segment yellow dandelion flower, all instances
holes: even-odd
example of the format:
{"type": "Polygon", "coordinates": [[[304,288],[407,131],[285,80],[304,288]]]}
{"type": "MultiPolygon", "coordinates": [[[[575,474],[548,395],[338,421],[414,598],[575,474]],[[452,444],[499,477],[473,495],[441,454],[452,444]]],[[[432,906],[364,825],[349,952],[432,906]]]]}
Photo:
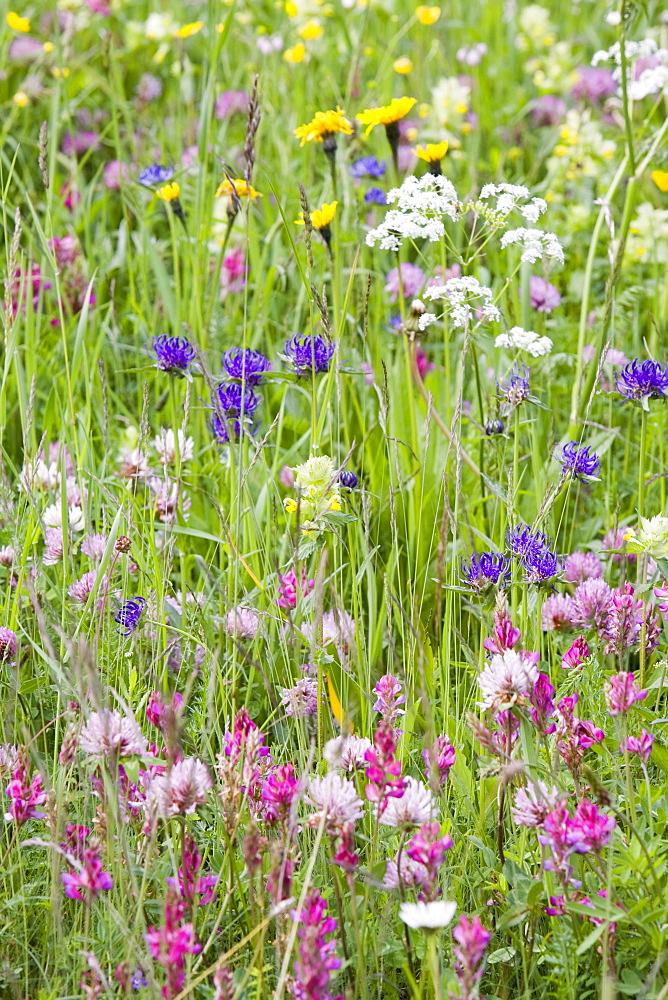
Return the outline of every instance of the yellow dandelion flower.
{"type": "Polygon", "coordinates": [[[158,198],[164,201],[169,202],[177,200],[180,194],[180,185],[174,181],[159,188],[156,193],[158,198]]]}
{"type": "Polygon", "coordinates": [[[6,17],[6,22],[9,28],[17,32],[26,33],[30,31],[30,19],[26,17],[23,17],[13,11],[9,11],[6,17]]]}
{"type": "Polygon", "coordinates": [[[400,57],[394,61],[393,68],[395,72],[401,75],[407,75],[413,70],[413,62],[407,57],[400,57]]]}
{"type": "Polygon", "coordinates": [[[301,126],[294,130],[295,136],[301,139],[302,146],[309,141],[321,142],[327,137],[336,133],[353,134],[352,123],[346,119],[341,108],[337,106],[336,110],[330,110],[323,112],[317,112],[311,122],[301,126]]]}
{"type": "Polygon", "coordinates": [[[216,192],[216,197],[229,196],[235,193],[239,197],[247,197],[253,200],[264,196],[243,179],[231,179],[226,178],[219,186],[216,192]]]}
{"type": "Polygon", "coordinates": [[[660,170],[654,170],[651,174],[651,178],[660,191],[664,193],[668,193],[668,172],[660,170]]]}
{"type": "Polygon", "coordinates": [[[14,103],[20,108],[26,107],[29,103],[29,98],[27,94],[23,91],[18,91],[14,94],[13,99],[14,103]]]}
{"type": "Polygon", "coordinates": [[[297,43],[296,45],[286,50],[283,55],[284,60],[289,63],[296,64],[302,62],[306,53],[305,46],[301,43],[297,43]]]}
{"type": "Polygon", "coordinates": [[[406,116],[417,102],[414,98],[403,97],[393,99],[389,105],[365,110],[356,116],[361,123],[368,126],[366,132],[367,136],[376,125],[382,125],[386,126],[395,124],[406,116]]]}
{"type": "Polygon", "coordinates": [[[173,32],[173,37],[185,39],[197,34],[203,27],[204,21],[196,21],[184,25],[173,32]]]}
{"type": "Polygon", "coordinates": [[[439,162],[443,159],[447,152],[449,143],[446,140],[439,143],[430,143],[425,146],[418,146],[413,149],[418,158],[428,163],[434,163],[439,162]]]}
{"type": "Polygon", "coordinates": [[[295,17],[298,13],[298,7],[295,3],[288,0],[285,4],[285,12],[291,17],[295,17]]]}
{"type": "Polygon", "coordinates": [[[43,49],[44,53],[49,54],[54,51],[54,47],[55,47],[53,43],[49,41],[48,41],[43,44],[43,49]]]}
{"type": "Polygon", "coordinates": [[[306,40],[314,40],[320,37],[323,33],[323,29],[321,25],[314,21],[309,21],[299,30],[299,34],[306,40]]]}
{"type": "Polygon", "coordinates": [[[284,507],[288,514],[294,513],[297,509],[297,503],[294,498],[290,497],[286,497],[283,501],[284,507]]]}
{"type": "Polygon", "coordinates": [[[437,6],[428,6],[422,5],[417,7],[416,12],[417,20],[423,25],[428,26],[432,25],[438,21],[441,15],[441,8],[437,6]]]}
{"type": "MultiPolygon", "coordinates": [[[[311,211],[310,216],[311,223],[314,229],[318,230],[327,229],[335,216],[338,204],[338,200],[329,204],[323,203],[320,209],[315,209],[311,211]]],[[[304,225],[303,214],[300,214],[300,218],[294,221],[296,225],[304,225]]]]}

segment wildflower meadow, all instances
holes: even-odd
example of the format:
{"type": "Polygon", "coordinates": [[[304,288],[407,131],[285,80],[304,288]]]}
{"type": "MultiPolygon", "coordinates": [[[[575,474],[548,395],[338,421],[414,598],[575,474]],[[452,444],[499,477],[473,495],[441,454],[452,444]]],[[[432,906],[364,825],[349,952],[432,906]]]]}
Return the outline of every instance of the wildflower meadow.
{"type": "Polygon", "coordinates": [[[486,0],[417,6],[413,0],[163,0],[25,0],[0,21],[0,202],[3,238],[0,475],[0,996],[9,1000],[290,1000],[668,1000],[668,13],[658,0],[486,0]]]}

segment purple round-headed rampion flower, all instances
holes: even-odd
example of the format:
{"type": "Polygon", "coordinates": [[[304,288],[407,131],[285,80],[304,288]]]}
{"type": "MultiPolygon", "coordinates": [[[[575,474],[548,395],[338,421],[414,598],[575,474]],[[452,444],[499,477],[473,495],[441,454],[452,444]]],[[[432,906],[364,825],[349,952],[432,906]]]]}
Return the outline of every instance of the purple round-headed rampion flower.
{"type": "Polygon", "coordinates": [[[358,159],[350,166],[349,170],[352,177],[357,179],[365,177],[380,178],[384,176],[386,169],[385,163],[377,160],[375,156],[366,156],[358,159]]]}
{"type": "Polygon", "coordinates": [[[364,195],[364,202],[367,204],[387,205],[387,201],[385,193],[382,188],[375,186],[367,190],[364,195]]]}
{"type": "Polygon", "coordinates": [[[594,451],[590,451],[590,446],[583,446],[574,440],[564,445],[562,452],[562,472],[583,481],[590,477],[595,477],[600,469],[600,460],[594,451]]]}
{"type": "Polygon", "coordinates": [[[243,381],[250,385],[258,385],[263,381],[265,373],[270,370],[271,364],[269,360],[263,353],[247,348],[234,347],[224,352],[222,358],[222,363],[229,377],[243,381]]]}
{"type": "Polygon", "coordinates": [[[320,372],[327,372],[335,351],[335,346],[318,335],[297,335],[286,341],[285,350],[291,362],[293,368],[298,375],[305,375],[320,372]]]}
{"type": "Polygon", "coordinates": [[[186,338],[178,337],[171,337],[167,335],[161,335],[153,338],[152,346],[157,362],[156,367],[160,370],[179,375],[185,373],[196,356],[195,350],[186,338]]]}
{"type": "Polygon", "coordinates": [[[642,362],[636,358],[622,368],[621,372],[616,377],[616,390],[627,399],[639,401],[654,398],[664,397],[668,392],[668,365],[656,361],[648,360],[642,362]]]}
{"type": "Polygon", "coordinates": [[[555,576],[559,571],[561,564],[560,557],[551,549],[552,539],[541,531],[534,532],[527,524],[521,524],[507,530],[506,535],[506,545],[510,552],[518,561],[525,571],[527,582],[540,583],[555,576]]]}
{"type": "Polygon", "coordinates": [[[236,383],[222,383],[217,386],[216,391],[218,405],[216,409],[227,415],[236,416],[243,413],[250,416],[260,403],[260,399],[249,385],[243,386],[236,383]]]}
{"type": "Polygon", "coordinates": [[[142,597],[135,597],[123,603],[114,616],[114,619],[120,627],[116,630],[119,634],[127,636],[137,629],[141,616],[143,613],[146,602],[142,597]]]}
{"type": "Polygon", "coordinates": [[[491,585],[502,584],[510,579],[510,561],[501,553],[473,553],[469,559],[462,558],[460,565],[460,579],[474,590],[479,592],[491,585]]]}
{"type": "Polygon", "coordinates": [[[139,182],[143,185],[149,187],[156,184],[163,184],[171,180],[174,175],[173,167],[159,164],[152,164],[139,173],[138,178],[139,182]]]}
{"type": "Polygon", "coordinates": [[[228,444],[232,439],[237,440],[241,434],[241,423],[239,419],[231,418],[215,414],[211,419],[211,430],[218,442],[222,444],[228,444]]]}
{"type": "Polygon", "coordinates": [[[355,473],[349,470],[342,470],[339,474],[338,479],[341,486],[346,489],[351,490],[356,488],[359,482],[358,477],[355,473]]]}
{"type": "Polygon", "coordinates": [[[530,377],[530,368],[522,364],[517,364],[511,370],[504,385],[497,384],[498,394],[505,397],[508,407],[513,408],[520,404],[529,397],[530,393],[529,385],[530,377]]]}

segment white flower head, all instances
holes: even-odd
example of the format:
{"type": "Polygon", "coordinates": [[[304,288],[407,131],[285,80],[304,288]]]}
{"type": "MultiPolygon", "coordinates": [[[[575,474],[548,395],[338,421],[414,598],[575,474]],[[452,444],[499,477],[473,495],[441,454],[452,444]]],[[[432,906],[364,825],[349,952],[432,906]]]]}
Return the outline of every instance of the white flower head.
{"type": "Polygon", "coordinates": [[[502,654],[495,654],[492,658],[491,663],[485,667],[478,679],[483,701],[478,703],[482,709],[494,709],[504,704],[514,703],[532,690],[539,677],[539,671],[532,659],[513,650],[507,650],[502,654]]]}
{"type": "Polygon", "coordinates": [[[318,827],[324,816],[325,830],[330,833],[338,832],[345,826],[353,823],[363,815],[364,809],[362,801],[357,794],[354,783],[335,771],[330,771],[325,777],[312,777],[305,801],[315,807],[316,812],[309,817],[307,825],[318,827]]]}
{"type": "Polygon", "coordinates": [[[451,324],[456,327],[464,328],[468,326],[475,317],[477,310],[481,315],[481,319],[497,323],[500,319],[500,312],[493,302],[493,290],[483,285],[474,277],[466,276],[464,277],[454,277],[447,280],[444,285],[432,285],[425,290],[424,297],[432,300],[439,299],[444,299],[447,305],[451,324]]]}
{"type": "MultiPolygon", "coordinates": [[[[63,511],[61,502],[58,502],[46,507],[43,516],[44,522],[47,527],[62,527],[62,517],[63,511]]],[[[83,530],[84,526],[84,519],[82,507],[75,505],[66,508],[67,516],[67,523],[70,530],[76,532],[83,530]]]]}
{"type": "Polygon", "coordinates": [[[183,430],[179,428],[176,437],[172,428],[161,428],[153,443],[161,463],[165,465],[175,463],[177,452],[176,445],[178,441],[178,452],[182,463],[193,459],[194,443],[192,436],[187,438],[183,430]]]}
{"type": "Polygon", "coordinates": [[[382,249],[398,250],[405,240],[425,239],[431,242],[438,242],[444,235],[444,216],[454,220],[459,218],[460,208],[455,188],[447,178],[428,173],[419,178],[413,175],[408,176],[399,188],[391,189],[386,196],[388,204],[398,206],[387,211],[384,221],[377,228],[370,230],[366,237],[366,244],[373,247],[378,243],[382,249]]]}
{"type": "Polygon", "coordinates": [[[399,914],[402,921],[411,929],[435,930],[449,925],[454,917],[456,910],[456,903],[444,900],[412,903],[405,902],[401,904],[399,914]]]}
{"type": "Polygon", "coordinates": [[[502,225],[513,210],[517,210],[528,222],[535,223],[538,219],[547,209],[547,202],[541,198],[531,198],[529,189],[522,185],[505,184],[488,184],[484,186],[474,207],[487,217],[493,224],[502,225]],[[492,199],[496,199],[495,205],[486,205],[492,199]]]}
{"type": "Polygon", "coordinates": [[[406,780],[406,785],[402,798],[390,798],[384,811],[379,817],[382,824],[398,828],[406,828],[412,826],[418,826],[433,820],[438,812],[438,808],[430,790],[426,786],[409,776],[406,780]]]}
{"type": "Polygon", "coordinates": [[[507,231],[501,238],[501,246],[504,250],[511,245],[519,245],[522,249],[521,261],[533,263],[545,257],[564,263],[564,256],[563,249],[556,235],[550,232],[535,229],[521,228],[507,231]]]}
{"type": "Polygon", "coordinates": [[[366,737],[360,737],[353,734],[343,734],[326,742],[323,748],[323,757],[331,770],[340,769],[350,772],[366,767],[365,755],[367,750],[371,749],[373,743],[366,737]]]}
{"type": "Polygon", "coordinates": [[[513,350],[523,350],[535,357],[545,356],[551,352],[553,345],[551,338],[540,336],[533,331],[527,331],[518,326],[514,326],[505,334],[498,335],[495,341],[495,346],[513,350]]]}

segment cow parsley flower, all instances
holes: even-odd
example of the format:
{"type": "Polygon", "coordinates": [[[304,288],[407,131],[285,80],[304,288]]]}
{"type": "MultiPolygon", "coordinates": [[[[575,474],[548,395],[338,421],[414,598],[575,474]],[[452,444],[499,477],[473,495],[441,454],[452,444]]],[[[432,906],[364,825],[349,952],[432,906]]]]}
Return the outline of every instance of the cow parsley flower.
{"type": "Polygon", "coordinates": [[[494,346],[517,350],[524,350],[532,356],[537,357],[545,356],[552,352],[553,342],[549,337],[540,336],[533,331],[528,331],[518,326],[514,326],[505,334],[498,335],[494,346]]]}
{"type": "Polygon", "coordinates": [[[479,282],[475,277],[469,276],[449,278],[444,285],[432,285],[425,290],[424,297],[431,300],[444,299],[452,326],[464,329],[477,317],[480,321],[498,322],[500,318],[500,312],[493,302],[493,291],[479,282]]]}
{"type": "Polygon", "coordinates": [[[544,258],[556,259],[559,263],[564,263],[564,252],[556,234],[536,229],[518,228],[506,232],[501,238],[501,247],[505,249],[512,245],[518,245],[522,248],[521,261],[534,263],[544,258]]]}
{"type": "Polygon", "coordinates": [[[529,190],[524,186],[503,183],[499,185],[491,184],[484,185],[474,206],[476,210],[495,226],[503,225],[508,216],[514,211],[518,211],[528,222],[535,223],[538,219],[547,209],[547,202],[541,198],[531,198],[529,190]],[[495,204],[486,204],[496,198],[495,204]]]}

